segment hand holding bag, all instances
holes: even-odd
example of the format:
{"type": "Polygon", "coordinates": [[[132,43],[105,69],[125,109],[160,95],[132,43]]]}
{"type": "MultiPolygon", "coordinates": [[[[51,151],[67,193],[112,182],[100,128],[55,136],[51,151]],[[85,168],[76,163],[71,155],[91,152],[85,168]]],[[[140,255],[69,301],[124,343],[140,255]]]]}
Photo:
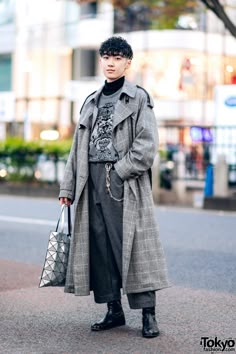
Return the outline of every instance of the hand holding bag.
{"type": "Polygon", "coordinates": [[[67,218],[68,228],[67,233],[64,232],[65,218],[65,211],[66,207],[64,204],[61,209],[61,212],[57,223],[56,230],[50,232],[47,250],[44,264],[41,276],[40,278],[39,287],[56,286],[64,286],[65,284],[66,275],[69,253],[70,248],[71,228],[71,219],[70,208],[68,205],[67,210],[68,211],[67,218]]]}

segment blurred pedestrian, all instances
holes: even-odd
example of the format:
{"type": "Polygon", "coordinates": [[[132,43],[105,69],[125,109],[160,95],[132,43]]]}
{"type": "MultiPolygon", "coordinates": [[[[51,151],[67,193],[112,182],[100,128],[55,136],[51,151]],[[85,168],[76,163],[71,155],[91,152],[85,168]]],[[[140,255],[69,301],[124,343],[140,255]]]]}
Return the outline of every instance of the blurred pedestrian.
{"type": "Polygon", "coordinates": [[[187,148],[186,146],[185,159],[185,163],[186,173],[187,177],[191,177],[192,171],[192,164],[191,155],[191,151],[188,146],[187,148]]]}
{"type": "Polygon", "coordinates": [[[189,162],[188,166],[190,173],[191,177],[193,178],[197,178],[198,176],[198,153],[197,146],[191,146],[191,148],[188,162],[189,162]]]}
{"type": "Polygon", "coordinates": [[[159,333],[155,315],[155,291],[168,287],[165,261],[153,210],[153,202],[149,172],[157,150],[157,130],[152,99],[145,90],[131,83],[125,79],[126,70],[130,67],[133,54],[131,46],[122,37],[111,37],[102,43],[99,50],[101,67],[106,79],[102,87],[87,97],[81,110],[81,115],[75,131],[73,142],[60,189],[60,202],[69,205],[74,202],[75,215],[65,291],[77,295],[89,295],[93,289],[95,303],[107,303],[108,310],[104,318],[90,327],[94,331],[101,331],[126,324],[121,302],[121,287],[128,298],[130,309],[142,309],[143,317],[142,333],[144,337],[156,337],[159,333]]]}
{"type": "Polygon", "coordinates": [[[205,174],[207,167],[210,163],[211,159],[210,152],[210,148],[209,144],[205,143],[204,145],[203,143],[203,170],[205,174]]]}

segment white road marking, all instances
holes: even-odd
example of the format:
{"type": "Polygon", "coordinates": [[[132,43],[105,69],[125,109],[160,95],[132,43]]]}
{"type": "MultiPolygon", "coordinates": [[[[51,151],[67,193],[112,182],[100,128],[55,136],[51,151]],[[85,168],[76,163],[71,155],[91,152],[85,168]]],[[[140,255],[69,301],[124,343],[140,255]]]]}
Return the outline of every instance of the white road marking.
{"type": "Polygon", "coordinates": [[[184,213],[188,213],[195,214],[193,213],[211,214],[219,216],[230,216],[234,217],[236,216],[236,212],[234,211],[215,210],[205,209],[186,207],[171,206],[167,205],[168,206],[163,205],[156,207],[157,211],[158,209],[164,212],[173,211],[171,212],[184,213]]]}
{"type": "Polygon", "coordinates": [[[17,223],[29,224],[51,226],[55,226],[56,228],[56,221],[53,221],[41,219],[26,218],[20,217],[16,217],[0,215],[0,221],[8,222],[17,223]]]}

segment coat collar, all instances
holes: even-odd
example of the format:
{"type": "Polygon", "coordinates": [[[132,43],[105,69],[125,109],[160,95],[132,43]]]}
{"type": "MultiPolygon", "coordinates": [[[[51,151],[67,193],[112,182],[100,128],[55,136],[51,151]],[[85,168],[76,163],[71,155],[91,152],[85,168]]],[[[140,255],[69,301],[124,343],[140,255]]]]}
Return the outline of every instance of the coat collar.
{"type": "Polygon", "coordinates": [[[128,95],[129,97],[134,98],[136,94],[137,88],[135,85],[130,82],[126,80],[125,79],[124,84],[121,91],[121,95],[124,94],[128,95]]]}
{"type": "MultiPolygon", "coordinates": [[[[125,95],[130,96],[128,97],[134,98],[136,94],[137,88],[135,85],[125,79],[124,84],[121,89],[120,98],[117,103],[115,113],[113,124],[113,128],[126,118],[134,112],[129,108],[129,106],[125,104],[121,98],[125,95]]],[[[93,128],[93,126],[95,122],[97,114],[97,109],[98,101],[103,89],[104,85],[103,85],[95,92],[88,97],[86,101],[85,106],[88,106],[87,110],[84,110],[84,115],[82,115],[80,120],[80,124],[85,126],[88,128],[93,128]],[[94,107],[93,105],[89,105],[90,102],[94,102],[94,107]],[[91,116],[92,118],[92,123],[91,120],[91,116]]]]}
{"type": "MultiPolygon", "coordinates": [[[[124,84],[122,87],[120,95],[121,98],[123,93],[124,94],[125,94],[132,98],[134,98],[136,94],[137,88],[135,85],[125,79],[124,84]]],[[[99,96],[101,95],[104,85],[103,85],[95,92],[87,98],[86,104],[86,106],[89,102],[94,101],[96,105],[98,104],[99,96]]]]}

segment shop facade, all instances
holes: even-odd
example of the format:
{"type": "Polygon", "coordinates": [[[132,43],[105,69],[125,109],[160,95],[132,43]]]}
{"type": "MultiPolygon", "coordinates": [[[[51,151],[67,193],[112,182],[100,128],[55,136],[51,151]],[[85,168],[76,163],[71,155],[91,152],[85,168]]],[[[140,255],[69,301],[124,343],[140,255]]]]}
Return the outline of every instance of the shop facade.
{"type": "MultiPolygon", "coordinates": [[[[39,0],[4,1],[4,21],[0,23],[0,68],[8,77],[0,80],[0,107],[7,107],[7,113],[0,113],[0,124],[3,138],[8,133],[22,136],[26,139],[38,139],[43,130],[58,131],[61,138],[71,136],[75,125],[79,118],[79,111],[86,96],[97,88],[104,81],[100,70],[97,50],[101,42],[114,33],[114,29],[131,43],[135,54],[128,78],[147,89],[155,100],[155,111],[160,127],[171,126],[197,126],[208,127],[214,125],[215,110],[214,99],[215,86],[221,85],[236,84],[236,52],[235,39],[226,32],[218,19],[212,13],[198,12],[181,18],[179,28],[172,30],[142,29],[143,24],[136,28],[130,28],[125,32],[118,32],[117,17],[111,4],[107,2],[95,2],[79,5],[74,1],[39,0]]],[[[173,139],[179,143],[188,143],[189,133],[172,133],[173,139]]],[[[160,136],[164,145],[167,141],[165,129],[160,136]]],[[[232,7],[236,4],[232,1],[232,7]]]]}

